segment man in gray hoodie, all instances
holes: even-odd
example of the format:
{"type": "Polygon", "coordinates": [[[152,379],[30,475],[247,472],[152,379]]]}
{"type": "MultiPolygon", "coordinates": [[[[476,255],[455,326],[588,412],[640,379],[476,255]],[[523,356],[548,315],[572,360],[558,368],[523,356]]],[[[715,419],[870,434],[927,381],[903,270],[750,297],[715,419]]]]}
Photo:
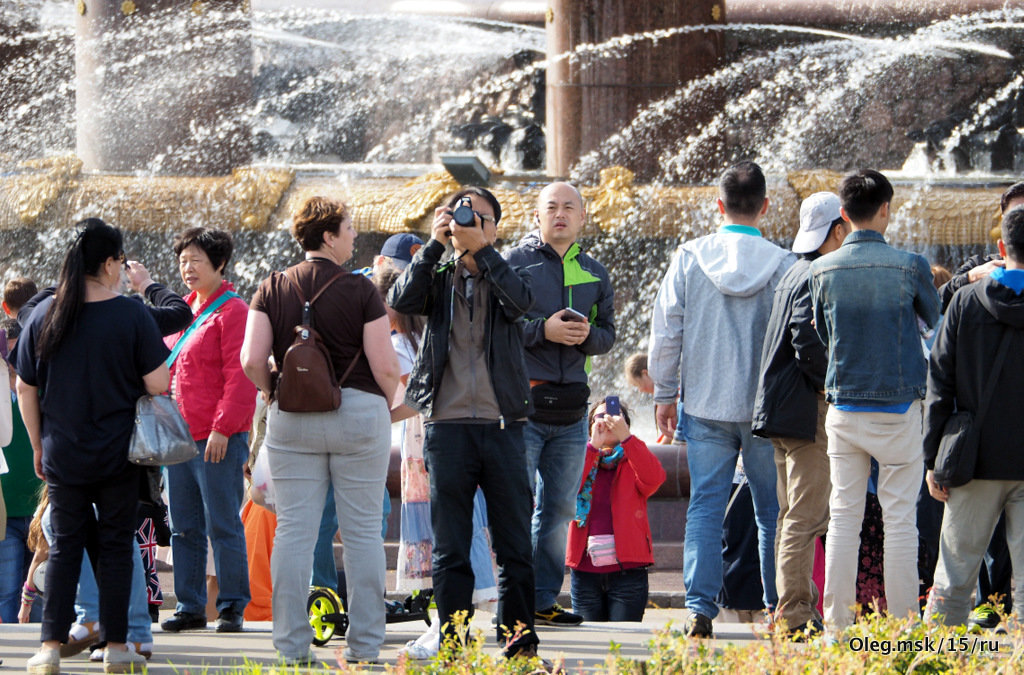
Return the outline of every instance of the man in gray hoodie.
{"type": "Polygon", "coordinates": [[[752,435],[751,426],[762,341],[767,330],[775,286],[796,258],[793,254],[763,239],[756,225],[769,207],[764,176],[758,164],[745,160],[727,169],[721,177],[718,207],[725,224],[715,233],[684,243],[674,258],[658,292],[652,319],[648,370],[655,384],[656,415],[660,431],[671,435],[675,429],[677,391],[682,395],[687,423],[687,458],[691,484],[684,548],[684,578],[687,608],[691,613],[686,625],[687,636],[712,637],[712,621],[719,611],[715,599],[722,586],[722,527],[740,448],[754,503],[765,606],[772,610],[777,602],[773,552],[778,505],[775,492],[776,474],[772,442],[752,435]]]}

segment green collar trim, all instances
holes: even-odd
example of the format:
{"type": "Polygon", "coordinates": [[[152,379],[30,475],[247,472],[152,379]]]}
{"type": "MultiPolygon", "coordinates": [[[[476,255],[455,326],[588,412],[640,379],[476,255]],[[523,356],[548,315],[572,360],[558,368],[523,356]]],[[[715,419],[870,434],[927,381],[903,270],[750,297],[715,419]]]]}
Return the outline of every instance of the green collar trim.
{"type": "Polygon", "coordinates": [[[567,251],[563,259],[563,268],[564,286],[569,287],[582,284],[591,283],[599,283],[600,279],[582,268],[578,260],[578,257],[581,251],[577,242],[574,242],[567,251]]]}

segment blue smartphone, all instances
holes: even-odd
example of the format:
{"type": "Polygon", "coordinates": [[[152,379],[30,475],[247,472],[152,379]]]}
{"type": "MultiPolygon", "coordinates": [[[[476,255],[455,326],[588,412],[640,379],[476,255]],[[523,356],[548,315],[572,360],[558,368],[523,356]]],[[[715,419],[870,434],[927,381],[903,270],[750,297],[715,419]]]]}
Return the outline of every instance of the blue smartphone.
{"type": "Polygon", "coordinates": [[[605,410],[606,414],[618,416],[621,415],[621,411],[620,400],[618,396],[607,396],[605,399],[605,410]]]}

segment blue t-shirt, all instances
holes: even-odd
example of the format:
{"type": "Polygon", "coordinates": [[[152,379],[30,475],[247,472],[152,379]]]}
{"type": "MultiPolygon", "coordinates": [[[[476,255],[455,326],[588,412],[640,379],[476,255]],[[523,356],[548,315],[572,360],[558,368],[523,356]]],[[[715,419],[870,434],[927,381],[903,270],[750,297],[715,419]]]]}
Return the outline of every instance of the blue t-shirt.
{"type": "Polygon", "coordinates": [[[170,353],[161,338],[156,324],[144,305],[122,296],[84,304],[75,324],[49,361],[44,362],[35,357],[38,337],[52,298],[45,299],[33,311],[17,344],[14,361],[16,371],[27,384],[38,387],[42,421],[43,469],[48,478],[64,484],[83,484],[116,475],[125,469],[136,401],[146,393],[142,377],[158,368],[170,353]]]}

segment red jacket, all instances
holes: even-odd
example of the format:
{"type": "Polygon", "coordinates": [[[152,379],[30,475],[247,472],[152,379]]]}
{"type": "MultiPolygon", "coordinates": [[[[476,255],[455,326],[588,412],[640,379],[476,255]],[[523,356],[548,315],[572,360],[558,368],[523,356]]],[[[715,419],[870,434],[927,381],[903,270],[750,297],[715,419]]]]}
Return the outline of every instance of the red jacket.
{"type": "MultiPolygon", "coordinates": [[[[653,564],[653,549],[646,505],[647,500],[666,479],[666,474],[659,461],[642,440],[632,436],[623,443],[624,456],[616,468],[611,490],[612,506],[612,519],[616,550],[616,556],[620,562],[627,563],[653,564]]],[[[569,525],[566,564],[571,568],[576,568],[586,553],[590,522],[580,528],[575,521],[570,521],[569,525]]],[[[598,450],[588,443],[584,467],[580,482],[580,489],[599,456],[598,450]]]]}
{"type": "MultiPolygon", "coordinates": [[[[179,354],[171,370],[172,387],[180,410],[195,440],[205,440],[213,429],[226,436],[249,430],[255,406],[256,388],[243,372],[240,360],[240,351],[244,336],[248,307],[242,298],[232,298],[219,307],[191,337],[179,354]]],[[[226,291],[234,289],[231,283],[224,281],[221,286],[193,316],[197,318],[205,307],[226,291]]],[[[165,338],[165,343],[171,349],[183,333],[179,332],[165,338]]],[[[194,292],[184,298],[190,305],[196,296],[194,292]]]]}

